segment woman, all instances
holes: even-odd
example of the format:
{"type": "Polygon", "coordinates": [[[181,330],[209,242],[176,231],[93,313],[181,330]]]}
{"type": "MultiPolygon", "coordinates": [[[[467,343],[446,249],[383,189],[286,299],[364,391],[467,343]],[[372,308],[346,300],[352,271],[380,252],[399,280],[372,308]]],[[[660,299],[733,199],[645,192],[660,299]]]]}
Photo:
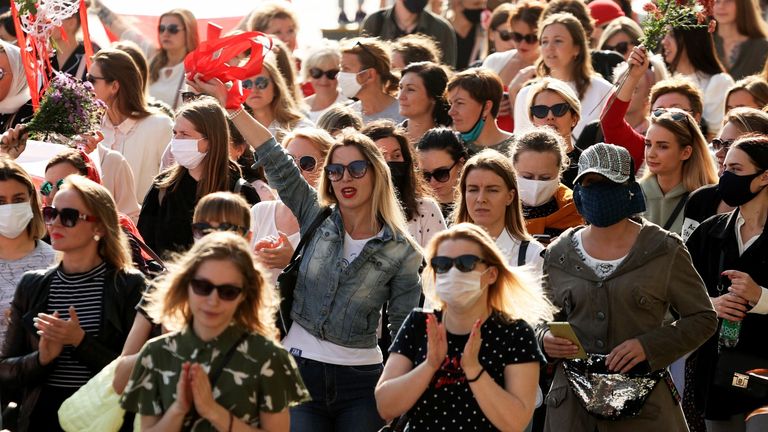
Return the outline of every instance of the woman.
{"type": "Polygon", "coordinates": [[[355,38],[342,44],[341,71],[337,77],[342,95],[346,98],[355,98],[359,100],[349,105],[352,109],[361,115],[364,124],[379,119],[389,119],[399,123],[405,119],[400,115],[398,101],[393,95],[397,89],[399,80],[391,71],[389,52],[385,43],[375,38],[355,38]]]}
{"type": "MultiPolygon", "coordinates": [[[[20,165],[5,156],[0,157],[0,316],[8,316],[16,287],[22,276],[27,271],[47,268],[53,263],[56,256],[54,250],[46,243],[41,240],[46,233],[38,199],[32,179],[20,165]]],[[[7,320],[3,318],[0,322],[0,341],[4,341],[7,327],[7,320]]]]}
{"type": "MultiPolygon", "coordinates": [[[[86,74],[86,53],[84,42],[77,37],[81,29],[81,18],[79,12],[75,12],[74,14],[62,20],[59,28],[51,33],[51,43],[55,48],[55,55],[50,58],[52,70],[63,72],[84,81],[86,74]]],[[[92,43],[93,52],[98,51],[99,47],[92,43]]]]}
{"type": "Polygon", "coordinates": [[[287,45],[292,53],[297,47],[297,38],[299,21],[294,10],[284,3],[272,2],[265,2],[252,11],[246,18],[247,26],[248,30],[261,32],[275,36],[280,40],[287,45]]]}
{"type": "Polygon", "coordinates": [[[446,222],[450,222],[454,206],[454,200],[460,174],[466,161],[469,157],[465,147],[461,143],[455,131],[447,128],[435,128],[426,132],[419,141],[416,147],[421,174],[431,190],[433,195],[438,202],[446,222]]]}
{"type": "Polygon", "coordinates": [[[428,249],[428,265],[424,274],[426,292],[441,309],[441,313],[430,313],[418,308],[411,312],[390,349],[391,354],[376,390],[377,405],[383,418],[391,418],[408,413],[408,430],[416,431],[434,428],[484,430],[523,430],[531,419],[536,399],[539,367],[543,357],[536,344],[531,323],[551,320],[553,308],[526,273],[508,266],[505,258],[487,233],[475,225],[466,223],[454,226],[435,237],[428,249]]]}
{"type": "Polygon", "coordinates": [[[725,161],[726,170],[720,178],[719,187],[723,200],[735,208],[732,212],[715,216],[702,223],[693,233],[687,243],[694,265],[704,281],[720,321],[720,332],[706,342],[696,353],[695,374],[696,407],[704,413],[708,431],[736,430],[759,431],[768,427],[765,416],[757,416],[748,421],[744,418],[752,411],[768,404],[766,397],[753,397],[731,386],[732,371],[727,368],[726,358],[741,354],[745,359],[736,363],[736,372],[742,373],[745,368],[751,369],[768,363],[768,352],[762,340],[768,324],[766,302],[768,295],[763,287],[768,286],[765,269],[768,249],[765,240],[766,209],[768,205],[768,138],[764,135],[751,135],[736,140],[728,152],[725,161]],[[724,373],[729,377],[726,384],[720,376],[724,373]]]}
{"type": "MultiPolygon", "coordinates": [[[[537,77],[541,78],[549,76],[565,82],[574,90],[581,104],[581,115],[572,132],[573,137],[577,140],[586,125],[598,118],[602,107],[606,100],[605,96],[611,89],[612,85],[594,72],[590,58],[589,43],[581,23],[572,15],[567,13],[556,13],[546,17],[539,27],[539,39],[541,55],[536,64],[537,77]]],[[[523,87],[517,95],[514,106],[515,133],[523,133],[531,128],[532,124],[527,112],[530,87],[523,87]]]]}
{"type": "Polygon", "coordinates": [[[410,142],[416,144],[428,130],[437,127],[450,125],[451,119],[448,114],[449,106],[445,96],[445,92],[448,81],[448,75],[443,67],[435,63],[429,62],[419,62],[410,64],[402,70],[398,94],[399,112],[405,119],[402,125],[410,142]]]}
{"type": "Polygon", "coordinates": [[[26,78],[24,66],[19,48],[16,46],[0,40],[0,66],[5,72],[4,78],[8,81],[7,90],[0,91],[0,131],[5,131],[27,121],[33,115],[33,109],[30,97],[30,92],[26,78]]]}
{"type": "Polygon", "coordinates": [[[572,190],[560,182],[569,160],[564,151],[565,146],[561,137],[553,131],[542,129],[529,132],[517,138],[511,157],[515,171],[526,229],[530,234],[547,236],[553,239],[569,228],[584,224],[573,203],[572,190]]]}
{"type": "MultiPolygon", "coordinates": [[[[688,431],[681,408],[674,396],[666,369],[670,363],[696,348],[712,334],[716,327],[716,318],[703,284],[691,263],[687,250],[679,238],[642,219],[632,217],[644,210],[642,190],[634,180],[631,157],[625,148],[600,143],[590,147],[581,155],[574,193],[574,201],[580,213],[589,225],[567,230],[547,248],[544,260],[544,289],[553,304],[561,310],[555,317],[555,321],[568,321],[584,349],[593,360],[605,365],[608,374],[645,373],[654,371],[657,382],[637,416],[605,421],[589,413],[566,379],[563,362],[557,364],[554,380],[546,400],[547,410],[545,431],[643,430],[688,431]],[[664,319],[672,307],[679,317],[671,324],[664,319]]],[[[536,332],[549,360],[573,358],[580,348],[567,339],[556,337],[543,326],[536,332]]]]}
{"type": "Polygon", "coordinates": [[[431,37],[421,33],[411,33],[393,40],[391,44],[391,68],[395,71],[400,71],[412,63],[423,62],[441,63],[442,54],[437,41],[431,37]]]}
{"type": "Polygon", "coordinates": [[[461,71],[480,62],[487,55],[487,39],[486,32],[481,22],[482,14],[486,9],[487,5],[487,0],[449,0],[447,18],[456,33],[456,46],[457,54],[455,68],[457,71],[461,71]]]}
{"type": "MultiPolygon", "coordinates": [[[[502,41],[507,40],[506,44],[510,44],[509,48],[502,50],[498,50],[494,53],[487,56],[483,62],[483,66],[492,70],[498,74],[503,83],[510,83],[518,74],[522,70],[534,65],[539,55],[539,46],[537,28],[539,19],[546,5],[536,0],[526,0],[517,3],[511,7],[508,13],[508,21],[501,25],[497,37],[502,41]]],[[[510,99],[514,100],[513,92],[519,91],[519,87],[513,90],[510,85],[510,99]]],[[[532,76],[525,75],[529,80],[532,76]]]]}
{"type": "Polygon", "coordinates": [[[97,97],[106,103],[107,111],[102,121],[101,131],[104,136],[101,145],[122,154],[129,163],[134,178],[135,198],[140,204],[151,187],[153,178],[159,172],[162,155],[172,136],[173,123],[167,116],[151,109],[147,104],[142,88],[141,75],[135,63],[126,52],[115,49],[104,49],[94,55],[92,66],[87,78],[93,85],[97,97]]]}
{"type": "Polygon", "coordinates": [[[413,147],[409,142],[403,130],[398,128],[393,122],[385,120],[379,120],[368,125],[360,132],[369,137],[376,145],[382,153],[391,173],[395,191],[405,214],[410,234],[422,248],[426,247],[430,240],[438,233],[446,228],[445,220],[436,201],[432,198],[427,185],[418,174],[413,147]]]}
{"type": "MultiPolygon", "coordinates": [[[[204,97],[182,106],[177,114],[170,149],[177,163],[156,177],[142,207],[138,223],[139,231],[149,246],[161,256],[169,252],[186,250],[194,242],[191,226],[193,208],[201,197],[217,191],[234,191],[241,176],[236,164],[228,159],[229,135],[224,111],[212,98],[204,97]]],[[[250,204],[259,202],[258,194],[250,184],[241,182],[240,192],[250,204]]]]}
{"type": "Polygon", "coordinates": [[[313,123],[307,120],[297,106],[290,91],[276,65],[269,61],[265,61],[261,71],[258,75],[242,82],[243,87],[246,97],[245,104],[254,117],[274,135],[279,136],[296,128],[305,127],[314,127],[313,123]]]}
{"type": "Polygon", "coordinates": [[[342,103],[346,100],[338,89],[339,84],[337,79],[341,57],[339,49],[337,44],[327,43],[316,48],[310,52],[303,63],[302,74],[305,82],[309,82],[314,90],[314,94],[305,98],[304,102],[309,108],[309,119],[316,124],[319,117],[335,104],[342,103]]]}
{"type": "Polygon", "coordinates": [[[706,28],[697,28],[683,29],[675,27],[664,36],[661,44],[665,61],[673,74],[679,74],[695,83],[702,92],[704,104],[703,109],[703,122],[707,127],[707,131],[710,136],[715,136],[719,130],[722,121],[725,92],[735,83],[728,74],[717,56],[712,36],[706,28]]]}
{"type": "Polygon", "coordinates": [[[734,80],[739,80],[747,76],[757,74],[761,72],[768,56],[768,26],[763,17],[759,0],[724,0],[715,2],[712,11],[717,24],[716,31],[713,35],[715,47],[720,61],[734,80]]]}
{"type": "Polygon", "coordinates": [[[342,105],[336,105],[329,108],[318,120],[317,127],[326,131],[334,137],[338,136],[341,131],[348,128],[358,131],[363,128],[363,122],[360,115],[348,106],[342,105]]]}
{"type": "Polygon", "coordinates": [[[755,75],[744,78],[738,81],[727,91],[725,101],[725,114],[737,107],[748,107],[762,110],[768,103],[768,82],[759,76],[755,75]]]}
{"type": "Polygon", "coordinates": [[[276,341],[275,313],[279,300],[273,287],[264,280],[260,269],[254,262],[246,241],[233,233],[214,233],[198,241],[192,249],[178,260],[175,270],[162,279],[150,296],[149,314],[172,332],[148,342],[142,350],[121,402],[124,409],[141,414],[141,429],[148,431],[177,431],[194,429],[288,431],[290,421],[288,407],[306,399],[308,395],[291,356],[276,341]]]}
{"type": "Polygon", "coordinates": [[[23,394],[18,430],[60,430],[57,413],[60,404],[115,358],[119,354],[135,316],[135,308],[145,287],[144,277],[132,268],[130,251],[126,237],[120,228],[114,202],[105,188],[79,175],[74,175],[66,178],[52,205],[42,210],[54,249],[62,253],[61,263],[55,268],[27,273],[19,282],[11,309],[11,315],[0,361],[0,380],[4,388],[20,388],[23,394]],[[28,325],[28,320],[34,321],[34,327],[28,325]]]}
{"type": "Polygon", "coordinates": [[[717,183],[717,173],[703,136],[695,125],[695,120],[686,112],[679,109],[655,110],[651,117],[651,124],[646,135],[645,163],[647,167],[640,182],[646,201],[646,210],[644,217],[649,221],[677,234],[681,234],[684,217],[683,209],[690,193],[702,186],[717,183]]]}
{"type": "Polygon", "coordinates": [[[457,208],[453,211],[453,225],[469,221],[485,229],[493,239],[510,266],[521,266],[527,264],[540,271],[542,262],[541,253],[545,248],[529,234],[525,227],[514,169],[509,158],[491,150],[481,152],[468,160],[461,172],[456,201],[457,208]]]}
{"type": "Polygon", "coordinates": [[[625,17],[618,17],[611,21],[603,31],[597,45],[600,50],[614,51],[620,54],[627,60],[634,48],[640,44],[640,41],[643,37],[643,31],[639,24],[631,18],[625,17]]]}
{"type": "Polygon", "coordinates": [[[515,5],[507,3],[503,3],[493,8],[488,23],[488,50],[489,54],[485,59],[494,54],[508,51],[514,49],[514,45],[511,36],[512,30],[509,24],[510,14],[515,5]]]}

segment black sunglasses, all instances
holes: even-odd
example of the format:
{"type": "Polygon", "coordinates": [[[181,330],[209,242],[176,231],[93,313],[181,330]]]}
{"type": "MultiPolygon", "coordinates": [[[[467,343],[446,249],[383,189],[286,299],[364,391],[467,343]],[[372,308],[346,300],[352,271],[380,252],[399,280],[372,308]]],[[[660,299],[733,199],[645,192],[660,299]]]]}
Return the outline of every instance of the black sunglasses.
{"type": "MultiPolygon", "coordinates": [[[[40,193],[44,196],[48,196],[52,193],[53,189],[53,184],[47,181],[46,181],[41,185],[40,189],[40,193]]],[[[65,179],[61,179],[56,182],[55,188],[60,189],[63,184],[64,180],[65,179]]]]}
{"type": "Polygon", "coordinates": [[[530,111],[533,116],[537,118],[542,119],[546,118],[550,110],[555,117],[561,117],[565,115],[570,109],[570,105],[566,103],[560,103],[551,106],[543,105],[535,105],[530,108],[530,111]]]}
{"type": "Polygon", "coordinates": [[[161,34],[165,32],[166,31],[172,35],[174,35],[180,32],[181,28],[176,24],[171,24],[167,25],[161,24],[158,27],[158,33],[161,34]]]}
{"type": "Polygon", "coordinates": [[[235,224],[223,223],[218,224],[218,226],[214,227],[210,224],[205,222],[198,222],[191,225],[193,236],[195,239],[199,239],[210,233],[220,231],[230,231],[237,232],[244,236],[248,233],[248,229],[235,224]]]}
{"type": "Polygon", "coordinates": [[[290,155],[296,165],[302,170],[308,172],[313,172],[317,165],[317,160],[313,157],[308,155],[302,156],[297,159],[297,157],[293,155],[290,155]]]}
{"type": "Polygon", "coordinates": [[[352,178],[357,179],[364,177],[367,172],[367,169],[371,162],[364,160],[356,160],[347,165],[337,164],[327,164],[324,169],[329,179],[333,182],[339,181],[343,178],[345,169],[347,170],[352,178]]]}
{"type": "Polygon", "coordinates": [[[198,99],[206,95],[202,94],[200,94],[190,91],[181,91],[180,94],[181,94],[182,102],[184,103],[188,103],[198,99]]]}
{"type": "Polygon", "coordinates": [[[506,41],[513,40],[517,43],[524,41],[529,44],[533,44],[537,43],[538,39],[537,35],[532,33],[524,35],[518,32],[498,31],[499,35],[502,40],[506,42],[506,41]]]}
{"type": "Polygon", "coordinates": [[[637,43],[632,42],[628,42],[624,41],[626,42],[621,42],[613,46],[603,45],[602,50],[614,51],[624,55],[630,50],[630,45],[637,45],[637,43]]]}
{"type": "Polygon", "coordinates": [[[337,75],[340,71],[338,69],[334,69],[326,71],[316,68],[312,67],[309,71],[309,75],[314,79],[320,79],[324,75],[330,80],[335,80],[337,75]]]}
{"type": "Polygon", "coordinates": [[[434,178],[437,182],[444,183],[448,181],[450,177],[450,173],[451,169],[457,165],[459,161],[455,161],[454,164],[449,167],[439,168],[432,171],[423,171],[422,175],[427,183],[428,183],[434,178]]]}
{"type": "Polygon", "coordinates": [[[109,78],[96,76],[89,73],[87,73],[85,79],[88,82],[95,85],[96,81],[100,80],[111,81],[108,79],[109,78]]]}
{"type": "Polygon", "coordinates": [[[270,80],[266,77],[261,76],[253,79],[247,79],[242,81],[242,85],[243,89],[251,89],[255,88],[261,90],[266,89],[269,84],[270,80]]]}
{"type": "Polygon", "coordinates": [[[724,140],[717,138],[716,138],[711,141],[712,148],[716,151],[724,150],[727,151],[733,143],[735,141],[732,139],[728,140],[724,140]]]}
{"type": "Polygon", "coordinates": [[[232,301],[236,299],[242,291],[243,288],[228,284],[222,285],[215,285],[207,280],[199,278],[195,278],[190,281],[191,290],[197,295],[207,297],[215,290],[216,290],[220,299],[226,301],[232,301]]]}
{"type": "Polygon", "coordinates": [[[433,257],[430,261],[431,266],[437,274],[443,274],[448,272],[454,266],[461,272],[465,273],[473,271],[478,263],[483,263],[486,261],[478,256],[467,254],[454,258],[439,256],[433,257]]]}
{"type": "Polygon", "coordinates": [[[80,213],[77,209],[67,208],[58,209],[51,206],[47,206],[42,208],[44,223],[48,225],[53,224],[57,217],[60,219],[61,224],[65,227],[73,227],[81,220],[89,222],[97,222],[98,218],[80,213]]]}

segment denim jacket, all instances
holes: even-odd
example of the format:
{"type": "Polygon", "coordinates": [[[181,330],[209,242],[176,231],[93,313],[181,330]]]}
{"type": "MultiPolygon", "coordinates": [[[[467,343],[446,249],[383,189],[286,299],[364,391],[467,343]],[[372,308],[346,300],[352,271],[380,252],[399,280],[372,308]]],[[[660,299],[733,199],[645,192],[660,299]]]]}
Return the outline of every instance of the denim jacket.
{"type": "MultiPolygon", "coordinates": [[[[402,234],[393,233],[389,226],[384,226],[382,235],[367,242],[362,252],[346,268],[342,268],[344,231],[341,215],[338,208],[334,208],[330,216],[322,223],[306,246],[295,289],[291,318],[314,336],[342,346],[353,348],[374,348],[378,342],[376,333],[383,305],[388,302],[389,330],[393,340],[399,328],[409,312],[418,305],[421,291],[419,269],[423,257],[412,241],[402,234]]],[[[264,168],[270,186],[276,189],[281,199],[298,219],[302,237],[321,209],[317,192],[304,180],[295,164],[273,138],[255,150],[256,158],[264,168]]]]}

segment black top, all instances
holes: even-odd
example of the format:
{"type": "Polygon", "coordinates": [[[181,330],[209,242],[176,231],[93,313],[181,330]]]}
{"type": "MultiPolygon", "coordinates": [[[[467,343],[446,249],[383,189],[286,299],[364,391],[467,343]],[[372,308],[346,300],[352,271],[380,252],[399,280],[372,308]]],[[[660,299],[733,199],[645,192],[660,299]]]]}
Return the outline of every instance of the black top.
{"type": "Polygon", "coordinates": [[[30,120],[34,112],[31,99],[21,106],[17,112],[8,114],[0,114],[0,132],[3,132],[21,123],[25,123],[30,120]]]}
{"type": "Polygon", "coordinates": [[[574,146],[582,150],[582,151],[595,144],[605,142],[604,135],[600,124],[600,120],[596,120],[589,123],[584,127],[574,146]]]}
{"type": "Polygon", "coordinates": [[[601,50],[590,50],[593,69],[603,77],[603,78],[612,83],[614,82],[613,76],[614,68],[624,61],[624,57],[615,51],[601,50]]]}
{"type": "Polygon", "coordinates": [[[460,35],[456,34],[457,44],[457,51],[456,70],[459,71],[466,69],[469,65],[470,58],[475,44],[476,38],[477,25],[473,25],[467,36],[463,38],[460,35]]]}
{"type": "Polygon", "coordinates": [[[561,183],[571,189],[573,189],[574,181],[578,173],[578,164],[579,158],[582,152],[581,148],[574,146],[573,150],[565,155],[569,158],[569,165],[567,169],[562,173],[561,178],[561,183]]]}
{"type": "Polygon", "coordinates": [[[705,185],[691,193],[686,204],[684,212],[684,218],[693,220],[700,223],[717,214],[717,210],[719,205],[722,200],[717,183],[712,185],[705,185]]]}
{"type": "MultiPolygon", "coordinates": [[[[456,431],[460,430],[475,431],[493,431],[497,430],[484,415],[472,393],[461,365],[461,356],[470,335],[457,335],[447,332],[448,354],[443,364],[433,377],[429,386],[409,412],[408,431],[456,431]]],[[[544,363],[544,358],[536,341],[533,328],[523,320],[508,322],[498,313],[494,312],[481,326],[482,345],[479,354],[479,362],[491,378],[503,388],[505,384],[504,379],[504,370],[507,365],[535,362],[544,363]]],[[[414,368],[425,361],[427,352],[426,321],[427,313],[418,307],[409,314],[399,331],[389,351],[403,355],[412,361],[414,368]]],[[[439,319],[442,314],[435,312],[439,319]]]]}
{"type": "MultiPolygon", "coordinates": [[[[62,66],[58,65],[58,60],[55,55],[51,57],[51,66],[53,70],[64,72],[70,75],[75,76],[82,62],[85,62],[85,49],[84,44],[81,40],[72,54],[70,55],[62,66]]],[[[75,77],[84,81],[87,73],[86,67],[83,67],[81,75],[75,77]]],[[[99,46],[92,43],[93,52],[95,53],[99,51],[99,46]]]]}

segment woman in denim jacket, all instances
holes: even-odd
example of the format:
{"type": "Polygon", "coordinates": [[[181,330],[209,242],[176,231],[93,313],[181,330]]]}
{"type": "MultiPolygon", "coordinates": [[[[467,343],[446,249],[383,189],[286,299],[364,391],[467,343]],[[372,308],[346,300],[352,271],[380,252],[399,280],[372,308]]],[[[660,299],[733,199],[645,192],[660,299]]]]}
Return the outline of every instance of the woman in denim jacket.
{"type": "MultiPolygon", "coordinates": [[[[304,179],[292,159],[266,129],[241,109],[230,111],[230,117],[247,142],[254,148],[255,155],[263,166],[269,183],[298,219],[302,236],[326,206],[333,206],[333,211],[314,233],[306,247],[297,280],[291,314],[294,323],[282,343],[295,357],[313,401],[291,409],[291,430],[296,431],[321,430],[352,431],[376,431],[385,424],[377,413],[374,389],[382,370],[382,354],[377,345],[377,330],[383,304],[387,303],[390,333],[393,339],[408,313],[418,304],[421,288],[418,270],[422,262],[421,250],[409,234],[403,212],[394,193],[391,176],[382,154],[370,139],[360,134],[342,134],[328,152],[324,172],[315,191],[304,179]]],[[[205,83],[198,80],[195,84],[206,93],[214,95],[224,104],[227,89],[217,80],[205,83]]]]}

